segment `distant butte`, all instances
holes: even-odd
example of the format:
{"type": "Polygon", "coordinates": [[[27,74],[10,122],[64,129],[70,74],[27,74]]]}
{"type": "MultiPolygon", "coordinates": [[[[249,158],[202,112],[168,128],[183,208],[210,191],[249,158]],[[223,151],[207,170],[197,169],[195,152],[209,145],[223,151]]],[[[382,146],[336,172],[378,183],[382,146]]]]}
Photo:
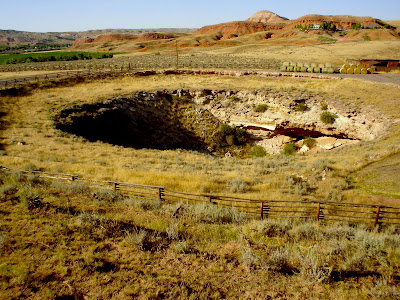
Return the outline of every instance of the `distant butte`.
{"type": "Polygon", "coordinates": [[[284,17],[282,17],[270,11],[264,10],[263,10],[256,13],[246,20],[247,21],[257,22],[270,23],[278,23],[287,21],[288,19],[284,17]]]}

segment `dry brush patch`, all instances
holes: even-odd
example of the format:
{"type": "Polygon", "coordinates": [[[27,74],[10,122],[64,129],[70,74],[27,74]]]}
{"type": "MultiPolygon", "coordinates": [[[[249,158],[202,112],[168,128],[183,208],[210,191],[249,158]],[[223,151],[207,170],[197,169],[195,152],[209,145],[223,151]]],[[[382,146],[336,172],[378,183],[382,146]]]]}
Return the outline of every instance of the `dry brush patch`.
{"type": "Polygon", "coordinates": [[[188,299],[207,298],[215,299],[230,298],[307,298],[348,299],[356,297],[387,298],[400,297],[397,282],[399,277],[398,268],[400,262],[398,244],[400,239],[398,228],[389,227],[379,232],[360,226],[337,225],[327,226],[314,223],[270,220],[260,221],[243,218],[235,212],[212,205],[196,205],[159,203],[127,197],[116,197],[108,192],[91,189],[82,185],[56,184],[41,181],[37,178],[16,173],[0,173],[0,212],[4,217],[0,230],[0,291],[4,298],[25,297],[34,299],[63,297],[118,298],[161,298],[188,299]]]}

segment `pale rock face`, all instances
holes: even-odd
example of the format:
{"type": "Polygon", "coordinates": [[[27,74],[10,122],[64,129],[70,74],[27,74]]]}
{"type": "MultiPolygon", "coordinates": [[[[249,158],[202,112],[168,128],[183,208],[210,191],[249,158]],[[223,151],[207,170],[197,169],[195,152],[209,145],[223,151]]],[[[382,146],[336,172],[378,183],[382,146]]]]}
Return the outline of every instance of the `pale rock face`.
{"type": "Polygon", "coordinates": [[[247,19],[247,21],[259,22],[268,23],[277,23],[287,21],[288,19],[280,16],[272,12],[265,10],[255,13],[254,15],[247,19]]]}
{"type": "Polygon", "coordinates": [[[246,129],[252,136],[257,145],[264,147],[269,154],[279,153],[288,142],[301,140],[309,136],[314,138],[317,143],[312,149],[302,148],[301,153],[311,153],[330,150],[347,145],[356,143],[360,140],[371,140],[381,137],[389,126],[389,121],[380,116],[369,107],[359,109],[340,107],[334,99],[327,99],[320,96],[312,96],[298,92],[281,92],[263,90],[259,91],[213,91],[208,93],[200,92],[192,92],[193,100],[211,113],[217,118],[223,122],[246,129]],[[321,103],[328,103],[328,111],[335,114],[337,118],[333,124],[325,124],[319,119],[322,112],[321,103]],[[266,112],[255,112],[255,107],[260,104],[268,106],[266,112]],[[295,108],[300,103],[306,105],[307,109],[303,112],[295,108]]]}
{"type": "Polygon", "coordinates": [[[299,151],[300,154],[303,154],[309,151],[310,149],[308,146],[304,145],[303,145],[299,151]]]}
{"type": "Polygon", "coordinates": [[[289,143],[291,140],[291,138],[287,136],[280,135],[272,138],[266,139],[256,142],[257,145],[261,146],[270,154],[277,154],[281,152],[285,144],[289,143]]]}

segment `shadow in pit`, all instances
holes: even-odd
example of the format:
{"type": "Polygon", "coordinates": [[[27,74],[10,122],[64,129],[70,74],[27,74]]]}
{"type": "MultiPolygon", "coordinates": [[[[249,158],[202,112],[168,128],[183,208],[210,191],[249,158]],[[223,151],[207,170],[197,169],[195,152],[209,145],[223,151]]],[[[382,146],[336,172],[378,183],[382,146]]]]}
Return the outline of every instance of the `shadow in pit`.
{"type": "Polygon", "coordinates": [[[199,137],[196,133],[183,124],[183,122],[194,124],[197,120],[189,120],[185,119],[192,109],[189,104],[185,107],[177,105],[169,95],[162,95],[157,95],[152,99],[119,99],[106,101],[102,103],[92,104],[86,104],[81,106],[63,110],[55,118],[57,129],[83,137],[92,142],[99,141],[121,146],[139,149],[146,148],[163,150],[172,149],[179,149],[196,150],[205,149],[207,146],[203,139],[199,137]]]}

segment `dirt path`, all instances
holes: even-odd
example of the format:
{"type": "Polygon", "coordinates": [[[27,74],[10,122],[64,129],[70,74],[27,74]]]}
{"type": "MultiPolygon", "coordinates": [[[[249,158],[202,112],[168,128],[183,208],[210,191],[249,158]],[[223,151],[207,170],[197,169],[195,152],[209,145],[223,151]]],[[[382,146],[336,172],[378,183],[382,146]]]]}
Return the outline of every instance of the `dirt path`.
{"type": "Polygon", "coordinates": [[[379,83],[384,83],[398,85],[400,88],[400,74],[382,73],[380,74],[370,74],[364,75],[358,74],[360,75],[342,74],[335,74],[331,75],[331,76],[343,78],[349,78],[368,81],[379,83]]]}
{"type": "MultiPolygon", "coordinates": [[[[392,84],[398,86],[400,89],[400,74],[393,74],[389,73],[360,75],[342,74],[328,74],[306,73],[286,73],[289,74],[296,74],[323,75],[324,77],[343,78],[348,78],[386,84],[392,84]]],[[[22,76],[9,76],[11,77],[6,79],[4,75],[0,80],[0,88],[30,81],[41,79],[49,79],[63,77],[72,76],[70,75],[80,73],[84,74],[86,71],[72,71],[56,72],[50,72],[46,73],[42,72],[36,76],[32,75],[24,77],[22,76]]],[[[261,70],[253,70],[256,72],[261,70]]],[[[101,71],[98,73],[102,73],[101,71]]]]}

